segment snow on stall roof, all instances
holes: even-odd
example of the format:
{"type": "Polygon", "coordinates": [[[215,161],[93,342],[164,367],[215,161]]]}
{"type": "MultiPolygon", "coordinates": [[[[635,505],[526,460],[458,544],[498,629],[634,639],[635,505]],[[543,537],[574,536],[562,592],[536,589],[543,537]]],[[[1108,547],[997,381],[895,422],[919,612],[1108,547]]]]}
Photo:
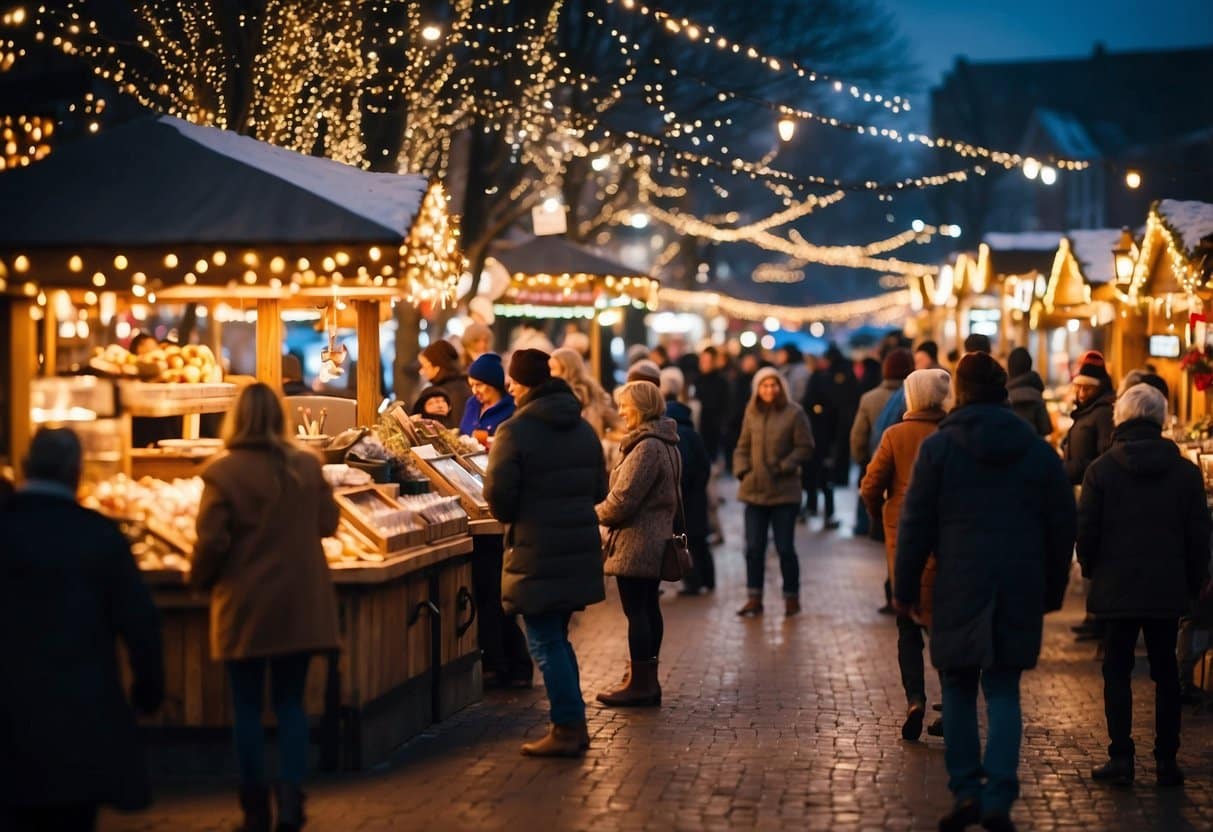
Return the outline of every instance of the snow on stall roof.
{"type": "Polygon", "coordinates": [[[1179,234],[1182,239],[1182,246],[1188,254],[1196,250],[1204,238],[1213,235],[1213,204],[1199,201],[1184,201],[1167,199],[1160,202],[1157,210],[1168,226],[1179,234]]]}
{"type": "Polygon", "coordinates": [[[197,125],[169,116],[161,116],[159,121],[179,131],[182,135],[214,152],[261,170],[393,231],[406,234],[416,218],[429,183],[424,176],[413,174],[375,173],[330,160],[301,154],[225,130],[197,125]]]}
{"type": "Polygon", "coordinates": [[[1054,250],[1059,246],[1063,231],[1034,231],[1032,232],[988,232],[983,237],[983,242],[995,251],[1043,251],[1054,250]]]}
{"type": "Polygon", "coordinates": [[[1114,263],[1112,251],[1119,242],[1121,231],[1117,229],[1082,229],[1068,231],[1065,235],[1069,241],[1072,253],[1078,262],[1083,275],[1088,282],[1094,285],[1106,284],[1114,278],[1114,263]]]}
{"type": "Polygon", "coordinates": [[[1070,158],[1089,159],[1100,157],[1100,151],[1086,128],[1080,120],[1072,114],[1046,108],[1040,108],[1034,113],[1042,128],[1052,139],[1059,154],[1070,158]]]}

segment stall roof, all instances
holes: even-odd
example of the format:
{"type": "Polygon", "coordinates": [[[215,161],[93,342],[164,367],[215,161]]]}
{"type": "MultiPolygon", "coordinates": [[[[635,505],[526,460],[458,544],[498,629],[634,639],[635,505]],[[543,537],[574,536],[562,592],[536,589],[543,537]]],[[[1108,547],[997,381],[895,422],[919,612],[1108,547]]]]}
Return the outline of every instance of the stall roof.
{"type": "Polygon", "coordinates": [[[95,247],[112,249],[201,245],[398,243],[405,237],[419,211],[428,185],[425,177],[365,171],[325,159],[306,156],[233,133],[165,116],[141,119],[63,147],[45,161],[0,175],[0,249],[69,248],[95,247]]]}
{"type": "Polygon", "coordinates": [[[1199,201],[1185,201],[1165,199],[1159,202],[1156,211],[1169,228],[1177,232],[1180,238],[1179,243],[1189,256],[1199,248],[1205,239],[1213,236],[1213,204],[1199,201]]]}
{"type": "Polygon", "coordinates": [[[644,273],[614,261],[599,256],[559,236],[538,236],[522,241],[501,241],[492,246],[490,255],[505,267],[511,275],[557,275],[564,274],[600,277],[648,277],[644,273]]]}
{"type": "Polygon", "coordinates": [[[1024,274],[1034,271],[1047,275],[1051,270],[1055,254],[1061,240],[1062,231],[1035,231],[1031,232],[990,232],[984,235],[983,243],[989,247],[990,264],[992,275],[1011,275],[1024,274]]]}
{"type": "Polygon", "coordinates": [[[1069,240],[1072,253],[1079,265],[1082,275],[1089,284],[1096,286],[1107,284],[1114,279],[1114,262],[1112,251],[1118,244],[1122,231],[1118,229],[1083,229],[1067,231],[1065,237],[1069,240]]]}

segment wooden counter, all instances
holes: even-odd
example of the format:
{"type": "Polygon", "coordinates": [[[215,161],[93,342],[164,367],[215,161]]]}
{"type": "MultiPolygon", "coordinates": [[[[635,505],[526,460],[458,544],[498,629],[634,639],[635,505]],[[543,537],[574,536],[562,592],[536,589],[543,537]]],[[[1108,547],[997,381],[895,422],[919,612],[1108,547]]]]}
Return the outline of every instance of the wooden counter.
{"type": "MultiPolygon", "coordinates": [[[[393,750],[428,726],[480,698],[482,688],[471,574],[472,538],[461,536],[402,553],[382,563],[343,564],[331,567],[337,591],[341,651],[313,660],[306,696],[307,711],[312,717],[321,768],[364,768],[385,760],[393,750]]],[[[216,747],[225,745],[232,716],[223,665],[209,658],[209,596],[187,589],[182,571],[163,570],[143,572],[161,612],[166,666],[166,702],[160,713],[146,721],[159,769],[198,773],[229,765],[216,747]]]]}

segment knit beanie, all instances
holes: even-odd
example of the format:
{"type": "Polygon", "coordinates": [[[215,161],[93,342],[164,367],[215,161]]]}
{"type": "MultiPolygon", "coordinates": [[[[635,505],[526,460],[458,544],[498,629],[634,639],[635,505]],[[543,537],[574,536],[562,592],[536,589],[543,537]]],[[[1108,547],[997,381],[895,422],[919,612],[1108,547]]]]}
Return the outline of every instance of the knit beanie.
{"type": "Polygon", "coordinates": [[[495,353],[485,353],[471,363],[468,372],[469,378],[485,383],[505,393],[505,374],[501,356],[495,353]]]}
{"type": "Polygon", "coordinates": [[[462,341],[465,347],[470,343],[484,339],[488,339],[490,346],[492,342],[492,330],[484,324],[474,322],[467,325],[464,330],[462,336],[462,341]]]}
{"type": "Polygon", "coordinates": [[[439,339],[426,347],[421,354],[430,364],[450,372],[457,372],[459,365],[459,358],[458,353],[452,344],[445,340],[439,339]]]}
{"type": "Polygon", "coordinates": [[[659,376],[659,386],[664,399],[680,399],[685,386],[685,377],[682,371],[676,367],[668,367],[661,370],[659,376]]]}
{"type": "Polygon", "coordinates": [[[1110,378],[1107,372],[1105,359],[1101,353],[1094,350],[1089,350],[1080,357],[1078,373],[1072,379],[1072,384],[1078,385],[1099,386],[1110,384],[1110,378]]]}
{"type": "Polygon", "coordinates": [[[902,347],[893,350],[885,357],[882,367],[882,379],[887,380],[903,381],[913,370],[913,358],[910,352],[902,347]]]}
{"type": "Polygon", "coordinates": [[[1008,395],[1006,390],[1007,374],[1000,364],[989,353],[975,352],[963,356],[956,369],[955,381],[957,406],[976,404],[996,404],[1004,402],[1008,395]]]}
{"type": "Polygon", "coordinates": [[[1014,378],[1026,374],[1032,370],[1032,359],[1028,350],[1022,347],[1017,347],[1011,351],[1008,359],[1007,368],[1009,377],[1014,378]]]}
{"type": "Polygon", "coordinates": [[[628,348],[626,355],[627,363],[629,368],[639,361],[647,359],[649,353],[649,349],[646,345],[640,344],[635,344],[628,348]]]}
{"type": "Polygon", "coordinates": [[[635,362],[629,369],[626,379],[627,382],[640,381],[648,381],[655,385],[660,387],[661,383],[661,371],[655,363],[647,359],[635,362]]]}
{"type": "Polygon", "coordinates": [[[550,380],[549,354],[541,350],[533,349],[522,349],[513,352],[509,367],[509,377],[521,385],[528,388],[534,388],[550,380]]]}
{"type": "Polygon", "coordinates": [[[913,372],[906,378],[904,386],[907,412],[941,408],[949,393],[950,375],[942,369],[925,369],[913,372]]]}

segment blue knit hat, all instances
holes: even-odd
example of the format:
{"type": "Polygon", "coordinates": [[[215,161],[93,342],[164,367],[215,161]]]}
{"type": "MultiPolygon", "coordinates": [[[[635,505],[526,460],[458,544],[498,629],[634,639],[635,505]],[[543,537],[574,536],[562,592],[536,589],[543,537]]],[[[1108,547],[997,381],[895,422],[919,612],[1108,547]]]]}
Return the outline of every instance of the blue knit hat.
{"type": "Polygon", "coordinates": [[[505,373],[501,356],[495,353],[485,353],[472,362],[468,370],[468,376],[491,386],[505,393],[505,373]]]}

